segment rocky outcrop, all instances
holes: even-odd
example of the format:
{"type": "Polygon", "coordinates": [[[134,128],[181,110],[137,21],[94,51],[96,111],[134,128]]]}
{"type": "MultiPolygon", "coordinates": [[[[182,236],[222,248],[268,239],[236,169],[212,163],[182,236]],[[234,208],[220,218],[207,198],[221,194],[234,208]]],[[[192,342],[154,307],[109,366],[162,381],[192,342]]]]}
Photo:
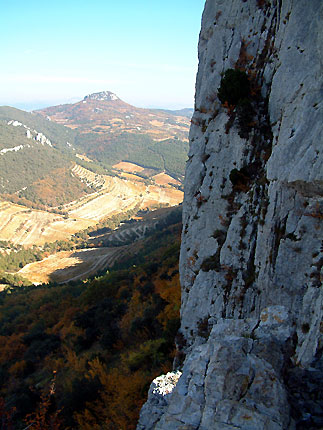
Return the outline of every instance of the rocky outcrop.
{"type": "Polygon", "coordinates": [[[103,92],[93,93],[88,95],[84,97],[84,101],[88,100],[107,101],[113,101],[120,100],[118,96],[115,94],[109,91],[101,91],[103,92]]]}
{"type": "Polygon", "coordinates": [[[321,0],[251,0],[206,0],[199,45],[199,67],[196,86],[196,103],[190,134],[190,150],[186,173],[182,243],[180,262],[182,293],[181,328],[177,338],[178,354],[175,365],[183,374],[160,408],[156,407],[161,401],[151,389],[137,428],[141,430],[207,430],[316,429],[323,428],[322,389],[320,385],[323,376],[322,273],[323,166],[321,125],[322,113],[322,20],[323,6],[321,0]],[[248,85],[243,97],[225,95],[225,83],[234,88],[233,80],[248,75],[248,85]],[[228,70],[240,70],[242,74],[227,74],[228,70]],[[154,406],[154,414],[147,413],[154,406]]]}
{"type": "MultiPolygon", "coordinates": [[[[27,126],[23,124],[16,120],[11,120],[6,124],[9,126],[18,127],[22,127],[26,129],[26,135],[27,139],[32,139],[34,140],[36,144],[40,144],[44,146],[45,144],[51,147],[52,147],[52,143],[51,142],[44,134],[40,133],[35,130],[32,130],[27,126]],[[33,134],[34,132],[35,136],[33,134]]],[[[7,153],[20,151],[21,150],[25,148],[31,148],[30,144],[25,145],[21,144],[22,145],[17,145],[14,147],[0,149],[0,155],[3,155],[7,153]]]]}

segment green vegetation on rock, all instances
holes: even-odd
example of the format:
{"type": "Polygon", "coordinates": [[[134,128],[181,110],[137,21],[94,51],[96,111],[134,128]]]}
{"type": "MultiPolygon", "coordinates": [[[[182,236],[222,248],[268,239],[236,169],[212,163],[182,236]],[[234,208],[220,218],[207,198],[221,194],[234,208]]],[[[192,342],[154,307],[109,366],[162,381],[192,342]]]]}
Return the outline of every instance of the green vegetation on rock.
{"type": "Polygon", "coordinates": [[[238,69],[228,69],[224,74],[221,80],[220,86],[218,90],[218,97],[222,104],[226,102],[230,105],[236,105],[242,100],[249,97],[250,91],[250,83],[248,77],[246,73],[238,69]]]}

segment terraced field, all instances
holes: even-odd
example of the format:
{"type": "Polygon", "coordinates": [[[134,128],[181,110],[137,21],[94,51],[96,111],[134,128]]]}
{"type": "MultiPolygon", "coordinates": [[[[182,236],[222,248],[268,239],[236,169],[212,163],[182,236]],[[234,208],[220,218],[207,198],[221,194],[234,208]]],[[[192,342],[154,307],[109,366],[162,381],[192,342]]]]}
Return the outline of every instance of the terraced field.
{"type": "Polygon", "coordinates": [[[42,245],[46,242],[51,242],[66,239],[76,232],[86,228],[91,225],[95,225],[97,221],[71,218],[69,216],[66,220],[63,216],[44,211],[27,209],[23,206],[18,205],[7,202],[0,202],[0,240],[10,241],[15,244],[20,244],[25,246],[42,245]]]}
{"type": "Polygon", "coordinates": [[[161,230],[164,226],[178,223],[181,216],[181,211],[178,206],[177,208],[162,208],[155,211],[150,211],[141,214],[140,219],[130,221],[123,223],[120,227],[113,231],[99,231],[87,241],[90,248],[71,251],[61,251],[47,257],[42,260],[28,264],[16,273],[21,276],[36,284],[52,282],[56,282],[61,283],[83,279],[96,275],[98,271],[107,270],[117,262],[127,257],[128,258],[138,253],[141,248],[145,247],[145,240],[149,235],[161,230]]]}
{"type": "Polygon", "coordinates": [[[90,226],[94,226],[104,218],[131,210],[137,206],[141,209],[153,208],[160,204],[172,206],[179,204],[183,198],[182,192],[170,186],[147,185],[143,182],[95,174],[76,164],[72,172],[96,191],[66,205],[60,209],[66,213],[64,216],[45,211],[29,209],[23,206],[3,201],[0,201],[0,240],[9,240],[15,244],[20,244],[25,246],[42,245],[46,242],[67,239],[73,234],[90,226]]]}
{"type": "MultiPolygon", "coordinates": [[[[143,180],[134,174],[138,172],[145,173],[146,169],[133,163],[127,162],[119,162],[112,167],[120,172],[121,176],[131,179],[136,180],[143,180]]],[[[164,186],[165,185],[177,185],[177,186],[181,185],[181,182],[175,179],[169,175],[165,172],[154,174],[154,170],[148,175],[154,181],[156,185],[164,186]]]]}

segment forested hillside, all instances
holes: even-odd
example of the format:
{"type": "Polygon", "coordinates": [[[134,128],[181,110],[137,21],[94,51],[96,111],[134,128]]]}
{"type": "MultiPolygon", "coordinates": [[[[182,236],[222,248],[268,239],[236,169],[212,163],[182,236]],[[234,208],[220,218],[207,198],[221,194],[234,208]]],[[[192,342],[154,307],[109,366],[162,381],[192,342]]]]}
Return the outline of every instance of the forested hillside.
{"type": "Polygon", "coordinates": [[[185,116],[179,116],[169,112],[138,109],[119,100],[111,102],[96,100],[88,100],[85,104],[65,105],[47,109],[51,113],[54,109],[60,116],[53,115],[53,120],[43,113],[29,113],[10,107],[0,107],[0,193],[5,199],[37,209],[56,208],[76,199],[92,191],[82,180],[73,174],[71,170],[75,164],[79,164],[95,173],[115,176],[119,173],[112,167],[121,161],[131,162],[150,170],[145,170],[143,177],[148,178],[160,172],[165,172],[179,181],[183,180],[188,147],[187,138],[189,121],[185,116]],[[71,118],[62,125],[61,115],[71,118]]]}
{"type": "Polygon", "coordinates": [[[191,110],[187,109],[180,111],[154,110],[138,108],[122,101],[114,94],[108,91],[87,95],[84,100],[73,104],[54,106],[38,111],[39,114],[71,129],[77,133],[74,144],[77,150],[107,168],[120,161],[129,161],[138,164],[143,167],[154,168],[160,171],[164,171],[177,178],[183,179],[185,162],[188,149],[188,134],[190,122],[189,117],[191,110]]]}
{"type": "Polygon", "coordinates": [[[38,114],[28,112],[8,106],[0,106],[0,120],[1,120],[7,123],[12,120],[18,121],[27,126],[31,129],[42,133],[48,137],[51,141],[54,147],[60,148],[62,150],[68,150],[69,146],[67,143],[68,142],[73,146],[76,133],[72,129],[64,127],[61,125],[49,120],[38,114]]]}
{"type": "Polygon", "coordinates": [[[41,117],[9,107],[0,107],[0,194],[5,198],[17,203],[21,203],[30,207],[41,208],[58,206],[80,197],[90,191],[77,177],[72,175],[71,169],[75,163],[76,158],[70,141],[74,142],[75,133],[62,126],[53,123],[41,117]]]}
{"type": "MultiPolygon", "coordinates": [[[[94,430],[109,429],[134,430],[151,378],[171,369],[175,353],[174,339],[179,325],[180,292],[178,266],[181,209],[173,211],[165,207],[177,205],[182,201],[181,181],[183,177],[187,146],[186,139],[189,121],[168,113],[156,114],[161,121],[144,109],[134,120],[132,131],[123,126],[119,130],[113,122],[108,127],[87,129],[80,125],[73,130],[40,115],[3,107],[0,112],[0,297],[0,421],[4,430],[32,428],[46,430],[94,430]],[[44,279],[32,281],[49,283],[36,286],[30,283],[26,267],[39,264],[53,256],[56,260],[44,279]],[[165,208],[162,216],[151,211],[161,207],[165,208]],[[140,130],[137,120],[148,128],[140,130]],[[140,116],[142,112],[153,117],[140,116]],[[122,229],[113,230],[122,223],[122,229]]],[[[96,100],[91,100],[91,115],[97,114],[96,100]]]]}
{"type": "Polygon", "coordinates": [[[122,134],[115,136],[107,134],[101,135],[97,135],[93,133],[88,133],[80,134],[76,137],[75,144],[78,151],[83,152],[90,158],[95,160],[108,169],[120,160],[124,160],[135,163],[143,167],[156,169],[158,171],[165,171],[176,178],[183,179],[185,168],[185,161],[187,157],[188,143],[184,141],[172,139],[168,139],[161,142],[156,142],[148,135],[123,132],[122,134]]]}
{"type": "Polygon", "coordinates": [[[160,230],[147,239],[139,246],[137,255],[120,263],[110,271],[85,282],[76,282],[65,285],[52,284],[45,286],[12,289],[10,293],[0,293],[0,343],[1,347],[0,364],[0,416],[6,417],[8,430],[11,422],[14,429],[21,430],[32,423],[36,428],[61,430],[70,429],[90,430],[109,429],[131,430],[135,428],[139,410],[146,397],[147,389],[152,378],[171,369],[175,352],[174,339],[179,323],[180,291],[178,275],[178,260],[181,224],[174,224],[160,230]]]}

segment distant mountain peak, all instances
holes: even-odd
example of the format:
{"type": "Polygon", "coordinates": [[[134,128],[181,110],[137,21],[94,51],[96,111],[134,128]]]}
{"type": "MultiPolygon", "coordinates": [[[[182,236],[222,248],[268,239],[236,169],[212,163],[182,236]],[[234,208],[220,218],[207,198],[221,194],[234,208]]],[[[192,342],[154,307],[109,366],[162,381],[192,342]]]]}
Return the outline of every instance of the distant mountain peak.
{"type": "Polygon", "coordinates": [[[84,101],[88,100],[107,101],[113,101],[120,100],[120,99],[117,95],[112,92],[108,91],[101,91],[103,92],[93,93],[88,95],[84,97],[84,101]]]}

